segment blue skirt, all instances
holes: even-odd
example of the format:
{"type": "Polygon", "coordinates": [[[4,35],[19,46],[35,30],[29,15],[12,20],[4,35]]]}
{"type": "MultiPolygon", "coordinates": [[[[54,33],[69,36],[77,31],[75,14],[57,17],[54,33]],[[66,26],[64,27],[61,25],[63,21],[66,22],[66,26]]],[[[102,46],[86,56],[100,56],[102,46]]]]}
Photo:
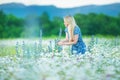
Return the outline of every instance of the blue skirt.
{"type": "Polygon", "coordinates": [[[71,53],[74,54],[85,54],[86,50],[86,46],[84,42],[77,42],[77,44],[72,45],[71,53]]]}

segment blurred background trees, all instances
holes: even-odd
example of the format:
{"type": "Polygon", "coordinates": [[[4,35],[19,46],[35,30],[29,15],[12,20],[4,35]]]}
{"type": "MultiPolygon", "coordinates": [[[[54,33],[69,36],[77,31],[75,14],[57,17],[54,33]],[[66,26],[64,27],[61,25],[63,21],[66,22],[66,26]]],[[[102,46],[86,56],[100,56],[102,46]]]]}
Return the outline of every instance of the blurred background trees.
{"type": "MultiPolygon", "coordinates": [[[[29,16],[27,17],[28,19],[24,18],[18,18],[11,14],[8,15],[6,14],[1,10],[0,13],[0,38],[14,38],[29,37],[25,34],[31,34],[28,36],[35,37],[39,37],[39,29],[42,29],[43,33],[43,36],[47,37],[48,36],[55,36],[59,34],[59,29],[62,28],[62,32],[64,33],[64,25],[63,18],[57,16],[51,19],[47,13],[45,12],[40,16],[35,17],[30,18],[32,20],[32,18],[33,18],[34,21],[28,21],[27,22],[27,29],[26,26],[26,20],[29,20],[29,16]],[[33,33],[34,31],[34,34],[38,34],[36,35],[32,35],[33,33]],[[29,31],[31,28],[32,32],[30,31],[29,31]],[[27,30],[25,30],[26,28],[27,30]]],[[[83,35],[98,35],[96,34],[103,35],[109,35],[116,36],[120,35],[120,15],[119,15],[116,17],[109,16],[102,14],[97,14],[93,13],[87,14],[83,14],[77,13],[79,14],[75,14],[74,17],[78,26],[80,27],[83,35]]]]}

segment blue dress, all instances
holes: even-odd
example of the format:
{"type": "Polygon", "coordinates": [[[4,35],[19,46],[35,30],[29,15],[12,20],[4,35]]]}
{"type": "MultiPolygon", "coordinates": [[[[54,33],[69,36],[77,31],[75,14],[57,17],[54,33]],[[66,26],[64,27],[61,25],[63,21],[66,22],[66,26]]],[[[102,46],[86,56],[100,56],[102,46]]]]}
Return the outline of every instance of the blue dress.
{"type": "MultiPolygon", "coordinates": [[[[71,52],[73,54],[84,54],[86,51],[86,46],[82,39],[82,36],[80,28],[77,26],[75,26],[74,31],[74,35],[78,35],[78,39],[77,43],[72,45],[71,52]]],[[[69,37],[68,28],[66,26],[65,31],[67,34],[68,32],[68,39],[69,37]]]]}

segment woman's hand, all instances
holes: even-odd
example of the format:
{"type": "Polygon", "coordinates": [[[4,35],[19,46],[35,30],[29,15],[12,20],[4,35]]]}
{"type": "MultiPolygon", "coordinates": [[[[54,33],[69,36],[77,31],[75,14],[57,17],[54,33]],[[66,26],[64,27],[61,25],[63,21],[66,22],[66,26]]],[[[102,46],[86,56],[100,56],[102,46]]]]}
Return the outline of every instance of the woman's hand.
{"type": "Polygon", "coordinates": [[[60,41],[59,40],[58,45],[64,45],[64,42],[60,41]]]}

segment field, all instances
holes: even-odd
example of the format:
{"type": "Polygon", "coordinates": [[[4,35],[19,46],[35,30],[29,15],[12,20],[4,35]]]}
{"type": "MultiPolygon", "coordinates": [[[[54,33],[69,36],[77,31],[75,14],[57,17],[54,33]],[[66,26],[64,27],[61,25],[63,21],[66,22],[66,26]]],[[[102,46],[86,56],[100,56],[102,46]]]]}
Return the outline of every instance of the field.
{"type": "Polygon", "coordinates": [[[84,38],[84,40],[87,46],[87,52],[83,55],[72,55],[69,50],[70,50],[70,46],[65,46],[61,47],[55,44],[57,40],[50,39],[46,40],[38,39],[25,39],[5,40],[0,40],[0,80],[119,80],[120,78],[120,39],[119,37],[110,39],[104,38],[97,38],[94,37],[90,38],[84,38]]]}

